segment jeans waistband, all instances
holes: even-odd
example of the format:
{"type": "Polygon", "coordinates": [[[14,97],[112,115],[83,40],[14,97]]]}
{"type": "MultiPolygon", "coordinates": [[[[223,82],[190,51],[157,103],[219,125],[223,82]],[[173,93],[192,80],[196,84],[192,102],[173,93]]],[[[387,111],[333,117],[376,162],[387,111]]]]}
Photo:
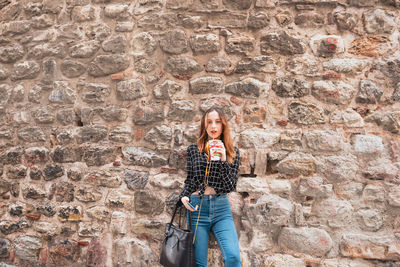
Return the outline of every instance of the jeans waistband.
{"type": "MultiPolygon", "coordinates": [[[[203,195],[203,199],[207,200],[212,199],[222,199],[227,197],[227,195],[225,194],[219,194],[221,195],[214,194],[211,194],[207,195],[203,195]]],[[[192,194],[190,197],[193,199],[200,199],[201,196],[196,194],[192,194]]]]}

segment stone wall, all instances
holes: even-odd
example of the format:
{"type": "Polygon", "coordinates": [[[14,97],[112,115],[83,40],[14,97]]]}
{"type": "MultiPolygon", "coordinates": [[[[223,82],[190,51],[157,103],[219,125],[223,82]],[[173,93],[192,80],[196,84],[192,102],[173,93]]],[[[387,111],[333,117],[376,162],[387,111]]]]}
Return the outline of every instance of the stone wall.
{"type": "MultiPolygon", "coordinates": [[[[185,148],[196,140],[201,113],[214,104],[222,106],[229,118],[236,145],[240,148],[242,161],[237,190],[229,195],[240,241],[243,266],[347,267],[362,266],[400,266],[400,119],[399,0],[391,0],[29,0],[0,0],[0,234],[0,266],[156,266],[164,228],[185,179],[185,148]]],[[[210,239],[209,266],[223,266],[221,255],[215,240],[210,239]]]]}

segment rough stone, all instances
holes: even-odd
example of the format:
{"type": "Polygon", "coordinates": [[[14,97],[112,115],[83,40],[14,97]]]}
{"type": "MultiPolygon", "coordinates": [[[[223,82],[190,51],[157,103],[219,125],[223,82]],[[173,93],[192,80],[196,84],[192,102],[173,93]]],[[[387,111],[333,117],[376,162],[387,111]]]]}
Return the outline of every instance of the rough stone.
{"type": "Polygon", "coordinates": [[[134,204],[135,210],[137,213],[149,215],[149,216],[153,216],[161,214],[164,210],[164,205],[162,200],[157,196],[152,194],[147,191],[136,191],[134,194],[134,204]]]}
{"type": "Polygon", "coordinates": [[[264,107],[256,105],[246,105],[243,111],[243,121],[246,123],[261,123],[265,121],[266,115],[266,111],[264,107]]]}
{"type": "Polygon", "coordinates": [[[357,162],[356,157],[352,155],[334,155],[330,156],[318,157],[317,162],[317,168],[318,172],[324,174],[327,179],[332,182],[336,183],[354,179],[359,168],[357,162]]]}
{"type": "Polygon", "coordinates": [[[112,211],[106,207],[102,206],[94,205],[96,206],[90,207],[90,208],[86,210],[86,214],[90,217],[97,220],[107,222],[109,223],[111,219],[111,217],[112,211]]]}
{"type": "Polygon", "coordinates": [[[330,118],[330,123],[333,124],[340,124],[350,128],[355,127],[363,127],[364,125],[364,121],[360,114],[355,111],[351,108],[348,108],[344,110],[335,110],[332,114],[330,118]]]}
{"type": "Polygon", "coordinates": [[[10,74],[10,73],[7,67],[0,65],[0,80],[4,80],[8,78],[10,74]]]}
{"type": "Polygon", "coordinates": [[[298,189],[300,194],[306,196],[312,197],[318,199],[327,198],[333,194],[333,186],[330,184],[324,184],[324,179],[321,177],[317,176],[313,176],[313,177],[302,178],[299,185],[298,189]]]}
{"type": "Polygon", "coordinates": [[[125,238],[117,239],[115,240],[113,246],[113,255],[115,255],[115,261],[119,262],[123,262],[128,265],[135,264],[139,266],[147,266],[151,264],[153,257],[153,253],[150,247],[146,241],[140,239],[124,237],[125,238]],[[134,257],[132,255],[138,255],[134,257]]]}
{"type": "MultiPolygon", "coordinates": [[[[6,235],[18,232],[22,232],[22,231],[30,226],[26,220],[24,219],[23,219],[16,222],[4,220],[0,222],[0,230],[2,234],[6,235]]],[[[17,240],[18,239],[13,240],[16,242],[17,240]]]]}
{"type": "Polygon", "coordinates": [[[94,188],[88,187],[83,187],[83,186],[76,189],[75,195],[76,199],[82,202],[86,203],[91,202],[95,202],[99,201],[102,197],[102,193],[94,188]]]}
{"type": "Polygon", "coordinates": [[[89,26],[86,31],[86,36],[90,39],[95,40],[102,41],[106,38],[111,34],[111,29],[107,24],[103,23],[96,23],[98,24],[89,25],[89,26]]]}
{"type": "Polygon", "coordinates": [[[48,100],[52,103],[53,103],[74,104],[76,100],[77,96],[76,92],[67,81],[55,81],[54,84],[54,89],[50,94],[48,100]]]}
{"type": "Polygon", "coordinates": [[[101,103],[105,102],[107,97],[110,95],[111,91],[108,85],[107,84],[95,83],[87,83],[84,88],[82,92],[82,100],[87,103],[101,103]]]}
{"type": "Polygon", "coordinates": [[[313,58],[311,58],[307,56],[303,56],[301,57],[297,57],[289,58],[286,66],[286,70],[291,73],[297,75],[303,75],[307,77],[315,77],[322,76],[322,69],[319,62],[318,62],[313,58]]]}
{"type": "Polygon", "coordinates": [[[60,177],[64,175],[64,170],[61,166],[53,164],[48,164],[44,169],[44,177],[45,181],[48,181],[53,180],[60,177]]]}
{"type": "Polygon", "coordinates": [[[96,77],[100,77],[115,73],[117,73],[126,69],[129,67],[129,61],[128,57],[123,55],[117,54],[113,55],[101,55],[97,56],[94,60],[89,63],[88,68],[88,73],[93,76],[96,77]]]}
{"type": "Polygon", "coordinates": [[[75,148],[71,147],[68,147],[58,146],[52,151],[51,155],[54,162],[61,163],[71,163],[82,160],[81,159],[81,155],[79,150],[75,148]]]}
{"type": "Polygon", "coordinates": [[[379,210],[373,209],[362,209],[357,212],[358,221],[360,226],[363,230],[376,232],[377,231],[382,227],[383,223],[383,218],[382,214],[379,210]]]}
{"type": "Polygon", "coordinates": [[[64,60],[61,64],[61,71],[63,75],[69,78],[75,78],[80,76],[84,74],[86,70],[86,66],[84,64],[74,60],[64,60]]]}
{"type": "Polygon", "coordinates": [[[231,65],[231,63],[228,59],[221,57],[216,56],[211,58],[210,58],[206,66],[206,71],[209,72],[223,73],[230,69],[231,65]]]}
{"type": "Polygon", "coordinates": [[[168,159],[162,154],[159,154],[152,150],[146,148],[138,147],[125,147],[122,149],[122,153],[124,157],[124,160],[127,164],[140,166],[157,168],[165,165],[168,163],[168,159]]]}
{"type": "Polygon", "coordinates": [[[306,82],[303,80],[293,78],[289,77],[281,77],[283,78],[278,78],[273,80],[272,86],[271,88],[278,96],[283,97],[293,97],[297,98],[305,96],[309,94],[310,92],[310,85],[306,82]]]}
{"type": "Polygon", "coordinates": [[[254,38],[246,36],[236,36],[238,37],[233,36],[226,39],[225,49],[227,53],[247,55],[248,54],[254,50],[254,45],[255,41],[254,38]]]}
{"type": "Polygon", "coordinates": [[[156,65],[152,60],[145,57],[141,55],[137,56],[135,58],[134,66],[136,71],[140,73],[149,73],[155,70],[157,66],[156,65]]]}
{"type": "Polygon", "coordinates": [[[56,190],[55,193],[55,197],[57,202],[72,202],[74,199],[74,195],[75,189],[74,184],[69,183],[65,182],[55,183],[56,190]]]}
{"type": "Polygon", "coordinates": [[[280,138],[280,133],[277,131],[272,131],[264,130],[256,128],[251,128],[253,129],[247,129],[241,132],[240,135],[240,142],[244,148],[251,148],[264,149],[269,148],[278,143],[280,138]]]}
{"type": "Polygon", "coordinates": [[[306,227],[296,228],[284,227],[281,231],[278,238],[278,243],[282,246],[295,251],[312,255],[319,256],[323,256],[333,247],[333,242],[329,234],[325,231],[321,229],[316,228],[306,227]]]}
{"type": "Polygon", "coordinates": [[[322,109],[313,104],[309,104],[301,102],[295,101],[294,101],[289,104],[288,110],[289,116],[289,121],[299,124],[308,125],[325,123],[326,118],[325,120],[324,114],[322,109]]]}
{"type": "Polygon", "coordinates": [[[238,1],[230,0],[223,0],[223,4],[228,8],[236,9],[240,10],[244,10],[249,9],[252,4],[252,1],[248,0],[242,0],[238,1]]]}
{"type": "Polygon", "coordinates": [[[148,55],[152,55],[157,47],[157,42],[152,35],[148,32],[143,32],[134,36],[131,41],[131,47],[133,51],[133,52],[140,53],[145,53],[148,55]]]}
{"type": "Polygon", "coordinates": [[[33,166],[32,168],[31,166],[29,173],[29,177],[33,180],[39,180],[41,179],[43,175],[42,171],[35,166],[33,166]]]}
{"type": "Polygon", "coordinates": [[[59,234],[60,231],[58,225],[54,223],[44,222],[38,222],[33,225],[34,230],[45,235],[46,236],[54,236],[58,234],[59,234]]]}
{"type": "Polygon", "coordinates": [[[345,200],[341,200],[333,198],[329,198],[319,202],[315,202],[312,208],[314,214],[321,218],[321,220],[327,221],[327,225],[333,228],[342,228],[352,224],[352,220],[353,208],[349,202],[345,200]]]}
{"type": "Polygon", "coordinates": [[[27,167],[23,165],[13,165],[8,168],[6,173],[6,177],[10,179],[22,179],[26,177],[27,171],[27,167]]]}
{"type": "Polygon", "coordinates": [[[33,111],[33,115],[32,113],[34,119],[37,124],[51,124],[55,121],[54,112],[52,112],[46,108],[44,107],[45,108],[40,108],[36,110],[33,111]]]}
{"type": "Polygon", "coordinates": [[[144,189],[148,182],[149,178],[149,173],[147,172],[143,172],[132,170],[127,169],[126,171],[125,169],[124,176],[125,176],[124,180],[127,185],[128,188],[132,190],[143,189],[144,189]]]}
{"type": "Polygon", "coordinates": [[[376,85],[373,81],[369,80],[361,80],[360,83],[360,88],[358,94],[356,98],[356,102],[361,103],[372,104],[376,104],[380,102],[380,99],[383,94],[384,90],[380,87],[376,85]]]}
{"type": "Polygon", "coordinates": [[[201,54],[218,52],[220,50],[221,46],[220,45],[219,38],[216,34],[212,34],[210,33],[208,34],[200,34],[194,35],[190,37],[190,44],[191,48],[195,54],[201,54]]]}
{"type": "Polygon", "coordinates": [[[165,80],[164,82],[160,84],[155,86],[153,90],[153,95],[154,95],[156,99],[160,99],[164,100],[167,99],[171,99],[171,95],[172,96],[183,89],[182,85],[179,84],[171,80],[165,80]]]}
{"type": "Polygon", "coordinates": [[[269,90],[269,85],[256,79],[252,78],[246,78],[240,81],[230,83],[225,86],[225,92],[236,96],[248,98],[257,98],[264,95],[267,95],[269,90]]]}
{"type": "Polygon", "coordinates": [[[184,31],[179,29],[175,29],[175,30],[168,31],[164,33],[164,35],[160,40],[160,46],[163,51],[170,54],[175,54],[175,55],[184,53],[188,51],[188,41],[186,37],[186,35],[184,31]]]}
{"type": "Polygon", "coordinates": [[[310,41],[310,46],[314,54],[321,57],[328,58],[333,56],[344,52],[344,43],[343,39],[339,36],[335,35],[324,35],[318,34],[314,36],[313,36],[310,41]]]}
{"type": "Polygon", "coordinates": [[[116,126],[110,129],[109,140],[120,143],[129,143],[132,139],[132,132],[131,127],[127,126],[116,126]]]}
{"type": "Polygon", "coordinates": [[[266,56],[259,56],[257,57],[252,58],[250,57],[246,57],[242,58],[242,60],[238,62],[235,68],[235,72],[238,73],[254,73],[258,72],[265,73],[274,73],[277,71],[278,67],[275,61],[272,57],[266,56]]]}
{"type": "Polygon", "coordinates": [[[323,67],[327,69],[335,71],[341,73],[351,73],[353,74],[361,72],[368,64],[367,60],[356,59],[344,58],[338,58],[336,59],[332,59],[323,63],[323,67]]]}
{"type": "Polygon", "coordinates": [[[110,122],[118,121],[119,122],[125,122],[128,116],[128,110],[124,108],[119,108],[118,106],[112,105],[113,106],[108,106],[104,108],[102,108],[99,112],[100,115],[105,121],[110,122]]]}
{"type": "Polygon", "coordinates": [[[373,64],[374,69],[376,69],[380,71],[387,77],[396,79],[400,78],[400,60],[396,58],[390,58],[386,60],[380,59],[375,60],[377,61],[373,64]]]}
{"type": "Polygon", "coordinates": [[[25,150],[25,160],[30,163],[43,163],[47,161],[48,159],[49,150],[45,147],[31,147],[26,149],[25,150]]]}
{"type": "Polygon", "coordinates": [[[200,77],[189,81],[189,92],[193,94],[204,94],[211,93],[216,94],[221,93],[222,89],[223,82],[221,78],[219,77],[206,76],[204,77],[200,77]]]}
{"type": "Polygon", "coordinates": [[[241,29],[246,27],[247,14],[232,12],[228,12],[224,13],[218,13],[213,16],[212,15],[208,21],[208,28],[215,29],[226,29],[224,28],[233,29],[241,29]]]}
{"type": "Polygon", "coordinates": [[[302,136],[302,131],[300,130],[288,130],[281,132],[279,142],[281,146],[281,149],[291,151],[295,150],[299,150],[302,146],[302,140],[301,142],[302,136]]]}
{"type": "Polygon", "coordinates": [[[179,100],[177,101],[173,101],[171,104],[170,109],[168,113],[168,117],[170,120],[185,121],[191,121],[195,115],[193,111],[194,111],[194,104],[192,101],[188,100],[179,100]]]}
{"type": "Polygon", "coordinates": [[[379,159],[372,161],[371,160],[368,164],[362,171],[363,176],[369,179],[376,180],[382,180],[393,181],[397,180],[397,179],[399,172],[399,168],[394,164],[392,164],[389,160],[389,163],[386,159],[380,158],[379,159]]]}
{"type": "Polygon", "coordinates": [[[136,108],[133,112],[133,120],[134,124],[139,125],[147,125],[155,122],[159,122],[163,120],[164,118],[164,113],[163,106],[161,105],[151,104],[149,105],[144,107],[140,107],[136,108]]]}
{"type": "Polygon", "coordinates": [[[62,222],[77,222],[81,221],[83,217],[82,212],[82,207],[80,206],[61,206],[60,208],[59,206],[58,219],[62,222]]]}
{"type": "Polygon", "coordinates": [[[282,32],[277,32],[265,35],[261,37],[260,45],[261,53],[268,55],[274,53],[278,53],[283,55],[287,55],[304,54],[304,48],[300,41],[297,39],[288,35],[285,31],[280,31],[282,32]]]}
{"type": "Polygon", "coordinates": [[[117,95],[117,98],[124,101],[129,101],[146,96],[147,96],[147,92],[144,84],[142,80],[138,79],[130,79],[132,80],[121,81],[117,83],[117,87],[116,91],[117,95]]]}
{"type": "Polygon", "coordinates": [[[38,262],[38,256],[43,244],[41,238],[37,237],[38,236],[25,235],[21,235],[14,240],[15,246],[15,256],[21,260],[26,261],[33,264],[37,264],[38,262]]]}
{"type": "Polygon", "coordinates": [[[22,46],[18,44],[14,44],[9,46],[4,46],[0,48],[0,62],[5,63],[13,63],[23,58],[24,54],[25,54],[24,50],[22,46]]]}
{"type": "Polygon", "coordinates": [[[129,14],[129,5],[127,4],[108,4],[110,5],[106,5],[104,9],[104,13],[105,17],[121,20],[119,19],[127,19],[129,15],[133,15],[131,14],[129,14]]]}
{"type": "Polygon", "coordinates": [[[388,242],[390,242],[391,238],[387,236],[373,236],[361,234],[344,234],[340,242],[340,251],[343,256],[348,257],[354,258],[377,259],[381,259],[381,260],[386,258],[386,254],[389,248],[388,242]]]}
{"type": "Polygon", "coordinates": [[[254,29],[261,29],[269,25],[270,20],[268,14],[264,12],[261,11],[255,12],[254,11],[250,13],[248,21],[248,27],[254,29]]]}
{"type": "Polygon", "coordinates": [[[334,19],[339,29],[344,30],[348,30],[350,31],[354,29],[358,23],[359,19],[354,13],[348,12],[335,12],[334,15],[334,19]]]}
{"type": "Polygon", "coordinates": [[[390,34],[393,30],[396,24],[393,15],[389,13],[384,10],[377,8],[378,9],[374,9],[364,12],[363,16],[365,31],[369,34],[390,34]]]}
{"type": "Polygon", "coordinates": [[[276,166],[277,170],[281,173],[286,174],[290,176],[297,176],[301,175],[308,176],[313,174],[316,170],[316,161],[314,157],[310,154],[306,154],[301,152],[292,152],[285,158],[279,162],[276,166]]]}
{"type": "Polygon", "coordinates": [[[99,42],[95,40],[92,40],[88,41],[80,42],[73,46],[69,48],[69,53],[71,57],[76,58],[89,58],[93,56],[99,50],[100,46],[99,42]]]}
{"type": "Polygon", "coordinates": [[[309,131],[304,134],[306,141],[308,147],[316,151],[332,152],[336,152],[342,150],[344,145],[342,141],[343,137],[339,134],[336,132],[329,130],[326,131],[322,130],[312,130],[314,131],[309,131]]]}
{"type": "Polygon", "coordinates": [[[365,202],[374,203],[379,202],[383,202],[385,199],[385,192],[383,186],[377,185],[369,184],[365,186],[362,194],[362,198],[365,202]]]}
{"type": "Polygon", "coordinates": [[[102,230],[103,232],[103,227],[99,226],[101,225],[90,223],[86,223],[80,222],[79,225],[78,235],[81,237],[88,237],[92,238],[101,236],[102,230]]]}
{"type": "Polygon", "coordinates": [[[321,14],[314,12],[304,12],[297,14],[296,17],[295,16],[294,21],[295,24],[300,26],[301,27],[322,27],[325,23],[325,16],[324,16],[321,14]]]}
{"type": "MultiPolygon", "coordinates": [[[[121,208],[129,210],[133,210],[134,206],[134,204],[132,196],[132,192],[127,192],[119,190],[113,190],[112,192],[111,190],[107,196],[106,203],[106,205],[111,208],[121,208]]],[[[136,196],[134,199],[136,200],[136,196]]]]}
{"type": "Polygon", "coordinates": [[[51,203],[44,203],[46,204],[41,204],[37,205],[36,210],[39,214],[42,214],[48,217],[52,217],[56,212],[56,207],[51,203]]]}
{"type": "Polygon", "coordinates": [[[72,10],[71,15],[71,19],[74,21],[79,23],[80,22],[93,21],[95,18],[95,9],[94,7],[89,5],[84,5],[86,6],[75,6],[72,10]]]}
{"type": "Polygon", "coordinates": [[[275,254],[265,258],[265,263],[269,265],[266,266],[281,267],[287,266],[298,267],[306,267],[306,264],[304,259],[294,257],[290,255],[284,254],[275,254]]]}
{"type": "Polygon", "coordinates": [[[358,134],[353,137],[353,148],[356,153],[365,154],[373,154],[375,155],[381,153],[384,149],[384,147],[382,141],[382,137],[374,135],[366,135],[358,134]]]}
{"type": "Polygon", "coordinates": [[[56,117],[57,121],[63,125],[73,125],[76,123],[77,119],[77,117],[74,109],[70,108],[66,108],[68,109],[62,109],[58,111],[57,110],[56,117]]]}
{"type": "Polygon", "coordinates": [[[378,111],[373,113],[365,118],[365,121],[370,122],[374,122],[378,125],[382,127],[382,128],[395,134],[399,133],[400,131],[399,123],[400,119],[400,112],[398,111],[390,112],[380,112],[378,111]]]}
{"type": "Polygon", "coordinates": [[[243,212],[245,216],[250,222],[253,227],[256,227],[263,231],[267,231],[263,229],[266,224],[273,226],[281,226],[286,225],[289,221],[294,209],[294,207],[292,203],[286,199],[270,194],[264,194],[259,198],[255,204],[246,204],[243,209],[243,212]]]}
{"type": "Polygon", "coordinates": [[[14,68],[13,72],[10,77],[12,81],[23,80],[30,79],[34,79],[38,76],[40,72],[40,68],[39,64],[34,61],[25,61],[18,63],[14,64],[14,68]]]}
{"type": "Polygon", "coordinates": [[[115,27],[115,31],[118,32],[132,32],[134,28],[135,25],[134,22],[126,21],[118,21],[115,27]]]}
{"type": "Polygon", "coordinates": [[[40,44],[30,48],[27,57],[29,58],[42,59],[46,57],[53,57],[64,58],[66,55],[67,47],[65,43],[59,43],[55,44],[51,43],[46,43],[44,44],[40,44]]]}
{"type": "Polygon", "coordinates": [[[116,53],[124,53],[126,49],[126,45],[127,41],[124,35],[119,34],[115,34],[108,37],[102,42],[102,48],[105,52],[116,53]]]}
{"type": "Polygon", "coordinates": [[[81,144],[87,142],[98,142],[104,139],[107,135],[107,126],[99,125],[91,125],[87,126],[84,126],[78,129],[76,135],[75,140],[76,138],[77,143],[81,144]]]}
{"type": "Polygon", "coordinates": [[[394,186],[390,188],[388,194],[388,201],[389,205],[396,207],[400,207],[400,189],[398,187],[394,186]]]}
{"type": "Polygon", "coordinates": [[[13,147],[0,154],[0,159],[3,163],[4,164],[11,164],[13,165],[21,163],[21,159],[24,152],[22,147],[13,147]]]}
{"type": "Polygon", "coordinates": [[[166,125],[162,125],[160,126],[156,126],[152,128],[148,131],[144,137],[144,140],[148,141],[149,143],[153,143],[158,148],[164,148],[169,149],[172,138],[172,131],[170,127],[166,125]]]}
{"type": "Polygon", "coordinates": [[[201,65],[193,59],[192,58],[184,57],[170,57],[167,61],[166,65],[165,67],[166,71],[170,72],[173,76],[179,79],[186,80],[191,78],[193,74],[200,72],[202,69],[201,65]]]}
{"type": "Polygon", "coordinates": [[[7,239],[2,239],[4,238],[0,239],[0,258],[8,258],[10,255],[11,246],[11,242],[7,239]]]}
{"type": "Polygon", "coordinates": [[[100,171],[94,171],[87,174],[83,179],[87,185],[100,186],[110,188],[118,188],[122,183],[122,179],[118,173],[114,173],[103,170],[98,170],[100,171]]]}

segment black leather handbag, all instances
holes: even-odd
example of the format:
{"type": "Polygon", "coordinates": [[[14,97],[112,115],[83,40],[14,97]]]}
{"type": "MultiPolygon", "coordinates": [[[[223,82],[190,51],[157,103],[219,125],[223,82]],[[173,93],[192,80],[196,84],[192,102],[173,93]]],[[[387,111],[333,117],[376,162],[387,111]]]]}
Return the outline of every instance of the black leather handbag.
{"type": "Polygon", "coordinates": [[[194,235],[191,229],[191,223],[189,223],[190,229],[185,230],[181,228],[182,207],[180,205],[176,205],[174,211],[171,222],[166,224],[165,235],[162,243],[160,259],[160,264],[166,267],[194,267],[196,266],[195,262],[193,240],[194,235]],[[178,208],[180,208],[179,219],[179,225],[178,227],[173,224],[173,221],[176,214],[178,208]]]}

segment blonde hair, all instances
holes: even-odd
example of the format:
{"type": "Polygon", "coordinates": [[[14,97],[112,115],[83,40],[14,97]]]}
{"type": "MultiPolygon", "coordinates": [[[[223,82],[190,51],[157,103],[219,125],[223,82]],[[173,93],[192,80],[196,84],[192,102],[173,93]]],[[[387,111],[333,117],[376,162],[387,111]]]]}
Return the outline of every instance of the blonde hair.
{"type": "Polygon", "coordinates": [[[236,153],[233,145],[233,141],[231,137],[228,121],[226,116],[221,108],[216,106],[214,106],[205,111],[202,117],[200,126],[200,130],[199,135],[197,139],[197,144],[200,154],[204,150],[206,142],[207,142],[208,136],[206,129],[206,119],[208,114],[214,111],[218,113],[221,120],[222,126],[221,140],[223,141],[226,151],[227,161],[232,164],[234,158],[236,153]]]}

